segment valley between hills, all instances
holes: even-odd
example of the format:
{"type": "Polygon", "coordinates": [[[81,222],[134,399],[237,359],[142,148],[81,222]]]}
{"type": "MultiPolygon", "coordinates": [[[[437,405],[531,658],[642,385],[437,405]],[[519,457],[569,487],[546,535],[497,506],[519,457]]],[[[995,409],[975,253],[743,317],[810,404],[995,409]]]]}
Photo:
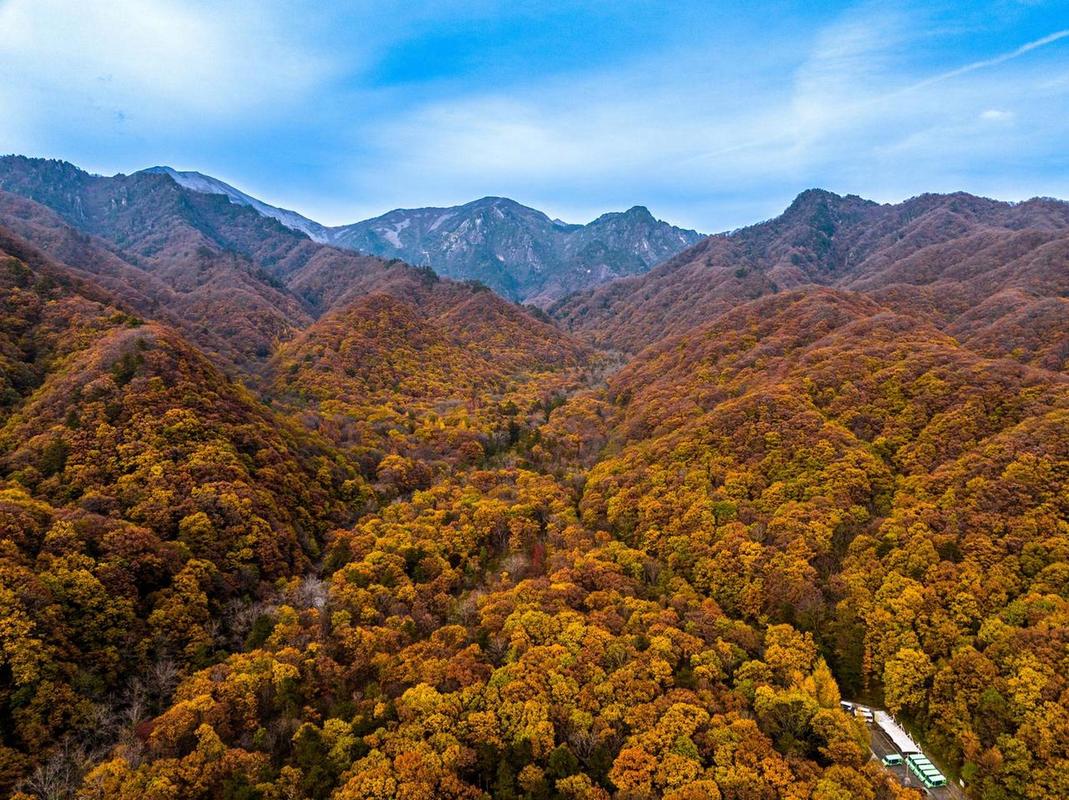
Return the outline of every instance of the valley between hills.
{"type": "Polygon", "coordinates": [[[808,189],[775,219],[708,237],[658,221],[642,206],[572,226],[500,197],[447,209],[414,209],[331,230],[202,175],[160,168],[103,178],[61,161],[0,157],[0,796],[91,800],[455,798],[912,800],[920,797],[870,758],[868,729],[839,703],[850,698],[885,707],[911,728],[971,799],[1028,800],[1069,797],[1069,203],[1045,198],[1012,204],[965,194],[926,194],[892,205],[808,189]]]}

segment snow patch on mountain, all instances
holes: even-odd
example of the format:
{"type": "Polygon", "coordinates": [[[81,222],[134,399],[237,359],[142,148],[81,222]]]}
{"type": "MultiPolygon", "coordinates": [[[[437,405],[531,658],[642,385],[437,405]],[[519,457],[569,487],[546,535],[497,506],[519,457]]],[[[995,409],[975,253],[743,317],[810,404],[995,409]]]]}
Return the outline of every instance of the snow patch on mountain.
{"type": "Polygon", "coordinates": [[[645,206],[635,206],[626,211],[605,213],[588,224],[570,224],[505,197],[488,196],[460,206],[393,210],[377,218],[338,227],[326,227],[293,211],[272,206],[206,174],[158,166],[143,172],[164,174],[189,191],[226,196],[230,202],[250,208],[318,242],[387,258],[398,258],[412,264],[429,266],[444,277],[481,281],[506,298],[545,306],[570,292],[620,277],[643,273],[703,238],[696,231],[680,229],[655,218],[645,206]]]}
{"type": "Polygon", "coordinates": [[[314,240],[323,243],[328,242],[330,238],[329,230],[324,226],[293,211],[276,207],[263,202],[218,179],[193,171],[179,171],[167,166],[156,166],[141,171],[147,173],[167,175],[182,187],[199,193],[224,195],[234,204],[251,207],[263,216],[275,219],[287,227],[304,233],[314,240]]]}

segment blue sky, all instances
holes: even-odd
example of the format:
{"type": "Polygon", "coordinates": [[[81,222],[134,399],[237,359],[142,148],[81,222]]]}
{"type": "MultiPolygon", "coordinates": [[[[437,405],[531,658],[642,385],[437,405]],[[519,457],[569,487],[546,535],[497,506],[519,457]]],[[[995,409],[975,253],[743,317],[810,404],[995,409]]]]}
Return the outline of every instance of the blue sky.
{"type": "Polygon", "coordinates": [[[659,217],[710,233],[776,215],[801,189],[816,186],[891,202],[926,191],[964,190],[1012,200],[1042,195],[1069,197],[1069,0],[977,0],[973,2],[583,2],[329,2],[154,0],[0,0],[0,151],[63,158],[105,175],[160,164],[209,173],[263,199],[331,224],[354,221],[397,207],[456,204],[487,195],[506,195],[569,221],[587,221],[601,212],[645,204],[659,217]]]}

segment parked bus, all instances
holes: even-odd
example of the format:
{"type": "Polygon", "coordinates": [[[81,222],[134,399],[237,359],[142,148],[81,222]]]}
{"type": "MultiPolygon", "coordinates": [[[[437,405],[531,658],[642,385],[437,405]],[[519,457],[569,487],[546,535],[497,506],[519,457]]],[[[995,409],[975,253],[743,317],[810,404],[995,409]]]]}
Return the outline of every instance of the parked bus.
{"type": "Polygon", "coordinates": [[[921,782],[927,788],[932,788],[945,786],[947,782],[945,777],[926,756],[920,753],[913,753],[907,756],[906,761],[910,770],[921,782]]]}

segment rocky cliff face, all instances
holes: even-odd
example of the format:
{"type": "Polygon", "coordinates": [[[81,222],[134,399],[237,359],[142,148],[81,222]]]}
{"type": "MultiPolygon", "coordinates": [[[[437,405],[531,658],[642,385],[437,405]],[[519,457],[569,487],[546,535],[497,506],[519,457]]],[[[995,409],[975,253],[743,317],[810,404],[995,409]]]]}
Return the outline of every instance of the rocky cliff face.
{"type": "Polygon", "coordinates": [[[637,206],[626,212],[605,214],[587,225],[572,225],[553,220],[541,212],[505,198],[489,197],[460,206],[445,208],[399,209],[377,218],[332,230],[332,244],[434,268],[438,273],[451,278],[479,280],[509,298],[544,306],[573,290],[595,286],[618,277],[642,273],[702,238],[700,234],[656,220],[647,209],[637,206]]]}

